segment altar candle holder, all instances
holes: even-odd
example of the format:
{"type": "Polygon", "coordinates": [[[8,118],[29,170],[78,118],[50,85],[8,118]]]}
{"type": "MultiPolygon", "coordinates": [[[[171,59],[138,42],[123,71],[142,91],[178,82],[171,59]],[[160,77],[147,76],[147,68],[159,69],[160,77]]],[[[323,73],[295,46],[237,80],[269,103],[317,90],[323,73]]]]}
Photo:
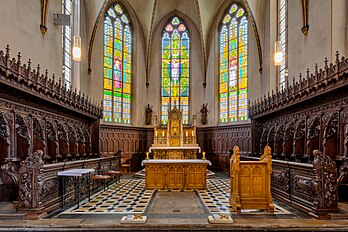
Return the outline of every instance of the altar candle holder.
{"type": "Polygon", "coordinates": [[[149,152],[146,152],[146,160],[149,160],[149,152]]]}
{"type": "Polygon", "coordinates": [[[206,160],[205,156],[205,152],[201,153],[203,154],[202,160],[206,160]]]}

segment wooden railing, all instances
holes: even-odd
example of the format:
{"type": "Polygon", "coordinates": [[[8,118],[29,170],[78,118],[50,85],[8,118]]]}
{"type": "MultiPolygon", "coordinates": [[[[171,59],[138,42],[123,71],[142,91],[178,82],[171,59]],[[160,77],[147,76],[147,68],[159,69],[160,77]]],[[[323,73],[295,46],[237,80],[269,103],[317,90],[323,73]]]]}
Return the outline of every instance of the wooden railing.
{"type": "Polygon", "coordinates": [[[74,89],[70,86],[63,85],[62,79],[58,77],[58,81],[55,80],[55,75],[53,74],[52,78],[49,78],[47,68],[44,73],[41,73],[40,66],[39,64],[36,69],[32,69],[31,65],[31,61],[29,58],[28,64],[22,64],[20,51],[17,56],[17,61],[15,58],[11,58],[9,53],[11,49],[7,45],[5,53],[0,49],[0,83],[4,83],[4,84],[28,93],[32,95],[59,105],[60,107],[64,107],[75,112],[97,119],[102,117],[102,104],[98,102],[92,101],[92,99],[84,94],[81,94],[81,91],[77,92],[76,88],[74,89]]]}

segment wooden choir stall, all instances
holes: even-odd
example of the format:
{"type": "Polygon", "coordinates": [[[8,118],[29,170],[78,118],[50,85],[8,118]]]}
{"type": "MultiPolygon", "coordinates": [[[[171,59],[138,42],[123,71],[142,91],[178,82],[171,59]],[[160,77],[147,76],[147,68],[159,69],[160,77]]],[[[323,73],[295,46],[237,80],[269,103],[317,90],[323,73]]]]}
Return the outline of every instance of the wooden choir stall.
{"type": "Polygon", "coordinates": [[[267,145],[264,150],[264,154],[260,157],[260,161],[240,161],[239,147],[235,145],[233,154],[230,161],[230,204],[235,211],[239,212],[243,209],[264,209],[272,213],[274,212],[274,206],[272,201],[271,188],[272,161],[271,148],[267,145]]]}
{"type": "Polygon", "coordinates": [[[154,142],[150,148],[149,151],[153,153],[154,159],[149,160],[147,154],[147,159],[142,162],[145,167],[145,184],[147,189],[206,189],[207,164],[211,164],[203,155],[203,159],[197,159],[197,151],[200,152],[200,148],[196,142],[196,136],[195,115],[193,119],[193,126],[184,126],[182,122],[182,114],[175,106],[168,114],[168,126],[157,126],[156,118],[155,117],[154,134],[154,142]]]}

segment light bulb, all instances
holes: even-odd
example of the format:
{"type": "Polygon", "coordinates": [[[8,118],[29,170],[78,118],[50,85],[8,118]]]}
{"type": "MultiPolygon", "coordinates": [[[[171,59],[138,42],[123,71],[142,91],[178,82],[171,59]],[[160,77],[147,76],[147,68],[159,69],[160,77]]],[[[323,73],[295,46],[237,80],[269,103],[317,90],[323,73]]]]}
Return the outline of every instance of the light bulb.
{"type": "Polygon", "coordinates": [[[81,49],[81,37],[77,36],[74,36],[74,45],[72,50],[73,60],[77,61],[81,61],[82,54],[81,49]]]}
{"type": "Polygon", "coordinates": [[[274,46],[275,48],[274,58],[274,62],[275,66],[277,66],[281,65],[281,64],[283,60],[283,55],[281,49],[281,45],[280,41],[276,41],[274,46]]]}

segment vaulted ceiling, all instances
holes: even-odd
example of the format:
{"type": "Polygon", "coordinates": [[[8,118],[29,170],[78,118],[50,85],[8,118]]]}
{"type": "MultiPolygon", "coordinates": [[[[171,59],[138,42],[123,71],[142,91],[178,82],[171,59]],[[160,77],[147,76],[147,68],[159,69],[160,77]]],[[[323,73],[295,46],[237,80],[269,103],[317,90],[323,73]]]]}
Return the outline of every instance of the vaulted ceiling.
{"type": "MultiPolygon", "coordinates": [[[[121,2],[128,5],[132,9],[138,20],[144,35],[145,44],[148,44],[151,28],[152,15],[154,14],[154,27],[168,14],[174,11],[178,11],[186,15],[196,26],[199,31],[200,26],[199,23],[199,17],[201,18],[202,34],[205,45],[213,25],[216,17],[219,12],[221,7],[233,1],[227,0],[198,0],[199,14],[197,12],[196,0],[157,0],[156,12],[153,12],[156,0],[125,0],[121,2]]],[[[88,22],[89,34],[91,35],[93,30],[94,24],[105,1],[109,2],[113,2],[113,0],[85,0],[88,17],[88,22]]],[[[259,30],[263,28],[262,21],[262,15],[264,7],[264,0],[248,0],[249,5],[253,14],[260,34],[262,35],[262,31],[259,30]]],[[[236,0],[242,2],[247,0],[236,0]]]]}

